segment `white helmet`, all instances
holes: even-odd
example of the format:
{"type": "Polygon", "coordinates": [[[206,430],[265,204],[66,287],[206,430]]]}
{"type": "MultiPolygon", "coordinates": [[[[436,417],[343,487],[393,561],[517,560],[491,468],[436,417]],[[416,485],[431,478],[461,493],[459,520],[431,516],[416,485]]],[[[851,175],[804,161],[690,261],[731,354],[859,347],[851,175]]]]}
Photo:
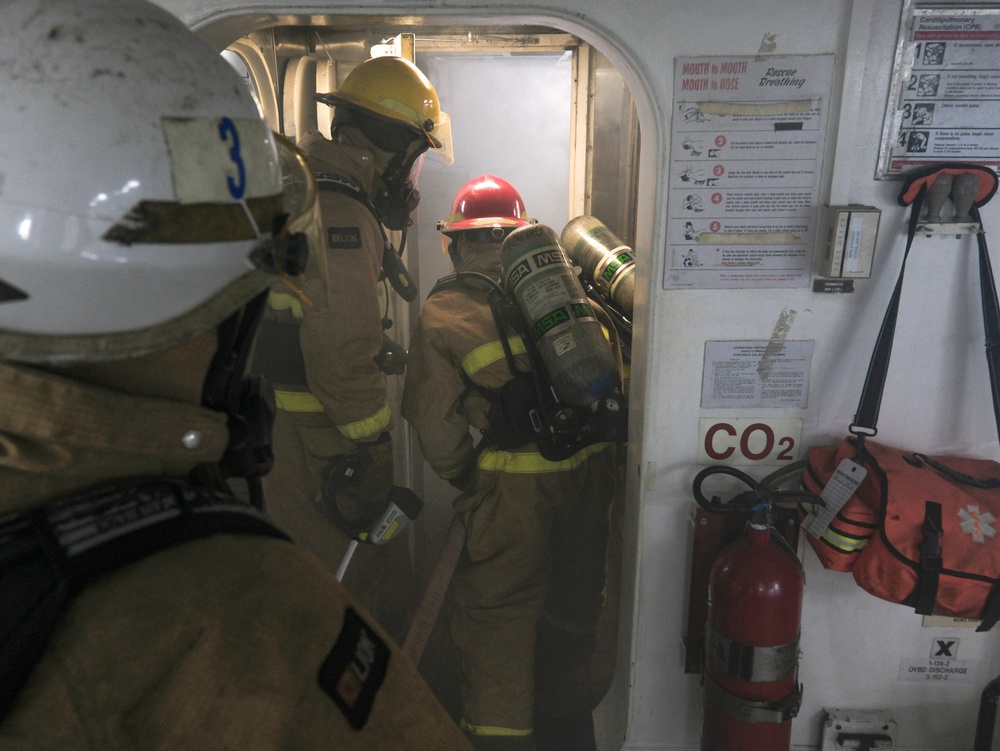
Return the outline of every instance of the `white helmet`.
{"type": "Polygon", "coordinates": [[[263,121],[245,85],[228,63],[172,15],[144,0],[4,0],[0,6],[0,209],[0,360],[43,363],[110,360],[169,348],[213,327],[271,284],[268,263],[276,255],[274,235],[283,214],[282,173],[275,138],[263,121]]]}

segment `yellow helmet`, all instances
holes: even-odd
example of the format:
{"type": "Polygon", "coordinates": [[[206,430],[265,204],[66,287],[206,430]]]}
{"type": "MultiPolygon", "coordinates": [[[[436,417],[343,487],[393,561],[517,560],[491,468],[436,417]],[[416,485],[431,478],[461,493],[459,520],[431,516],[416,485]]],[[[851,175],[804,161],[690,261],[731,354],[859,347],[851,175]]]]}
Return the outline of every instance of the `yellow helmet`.
{"type": "Polygon", "coordinates": [[[447,164],[453,163],[450,117],[441,110],[437,93],[428,78],[411,62],[401,57],[385,56],[366,60],[358,65],[347,77],[338,91],[316,95],[316,100],[331,106],[344,105],[366,111],[403,125],[425,137],[447,164]]]}

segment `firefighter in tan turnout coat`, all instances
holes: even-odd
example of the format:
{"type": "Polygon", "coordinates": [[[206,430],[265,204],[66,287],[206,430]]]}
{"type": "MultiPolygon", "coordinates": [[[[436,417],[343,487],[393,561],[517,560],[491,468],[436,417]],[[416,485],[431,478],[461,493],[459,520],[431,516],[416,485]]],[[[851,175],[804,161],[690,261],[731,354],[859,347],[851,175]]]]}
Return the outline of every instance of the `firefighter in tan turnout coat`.
{"type": "Polygon", "coordinates": [[[0,45],[9,64],[3,85],[0,221],[7,230],[0,245],[0,748],[10,751],[257,749],[469,749],[467,741],[387,634],[310,553],[290,542],[255,506],[234,496],[225,479],[266,467],[267,425],[252,383],[243,376],[256,317],[275,273],[291,274],[303,261],[299,232],[309,232],[310,202],[293,203],[282,176],[315,197],[305,160],[270,134],[246,88],[225,61],[172,16],[144,0],[6,0],[0,8],[0,45]],[[38,128],[46,129],[45,151],[38,152],[38,128]]]}
{"type": "MultiPolygon", "coordinates": [[[[520,434],[503,414],[508,397],[497,393],[513,378],[488,297],[501,271],[500,243],[511,230],[529,224],[521,197],[511,184],[490,174],[469,181],[455,197],[452,216],[439,224],[457,273],[440,280],[422,307],[413,326],[402,408],[403,416],[416,430],[424,457],[433,469],[462,492],[454,510],[463,515],[467,528],[466,547],[451,584],[450,634],[460,656],[462,677],[462,725],[478,749],[594,749],[591,711],[601,697],[589,696],[587,681],[580,679],[593,643],[602,603],[614,472],[615,445],[605,442],[589,445],[560,461],[546,460],[528,435],[520,434]],[[476,445],[470,427],[484,435],[476,445]]],[[[518,368],[528,369],[522,339],[505,329],[518,368]]]]}
{"type": "MultiPolygon", "coordinates": [[[[317,174],[323,227],[319,245],[300,281],[279,281],[273,289],[257,343],[255,368],[274,386],[276,399],[275,467],[263,482],[268,513],[297,541],[309,548],[333,571],[337,570],[352,538],[365,533],[385,506],[393,480],[392,416],[383,375],[375,361],[383,342],[379,282],[387,240],[382,226],[404,229],[419,197],[414,183],[423,154],[430,148],[450,160],[449,121],[430,82],[411,62],[398,57],[369,59],[355,68],[335,93],[317,95],[317,99],[336,108],[329,139],[317,132],[306,133],[299,143],[317,174]]],[[[406,543],[360,546],[354,553],[342,581],[398,640],[403,640],[414,600],[414,580],[406,543]]]]}

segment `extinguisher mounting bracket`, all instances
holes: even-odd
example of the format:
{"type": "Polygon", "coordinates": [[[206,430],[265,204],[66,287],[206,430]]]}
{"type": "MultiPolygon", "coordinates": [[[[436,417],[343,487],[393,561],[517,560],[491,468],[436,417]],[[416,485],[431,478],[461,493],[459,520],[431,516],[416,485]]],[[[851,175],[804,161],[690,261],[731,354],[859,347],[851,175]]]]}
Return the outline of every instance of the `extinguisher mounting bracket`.
{"type": "Polygon", "coordinates": [[[706,699],[725,713],[739,720],[756,724],[768,723],[781,724],[787,722],[796,717],[801,706],[802,690],[801,685],[796,683],[791,693],[783,699],[777,702],[752,701],[732,694],[724,690],[710,676],[704,675],[704,688],[706,699]]]}

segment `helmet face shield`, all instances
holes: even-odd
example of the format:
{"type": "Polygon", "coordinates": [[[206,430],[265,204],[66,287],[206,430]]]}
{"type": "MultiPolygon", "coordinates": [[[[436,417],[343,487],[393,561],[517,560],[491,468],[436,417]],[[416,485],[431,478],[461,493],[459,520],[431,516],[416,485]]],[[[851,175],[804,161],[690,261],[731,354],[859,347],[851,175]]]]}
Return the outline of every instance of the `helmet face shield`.
{"type": "Polygon", "coordinates": [[[409,174],[407,179],[410,186],[414,189],[418,188],[419,178],[426,152],[421,152],[413,162],[412,166],[410,167],[409,174]]]}
{"type": "Polygon", "coordinates": [[[283,190],[283,213],[276,220],[271,234],[253,254],[253,260],[261,267],[287,280],[287,276],[297,276],[304,272],[310,250],[315,251],[321,248],[323,236],[318,197],[318,190],[315,175],[303,152],[282,136],[274,134],[277,143],[283,190]]]}
{"type": "Polygon", "coordinates": [[[293,222],[304,215],[314,213],[317,200],[317,186],[315,176],[302,151],[282,136],[275,134],[278,151],[284,199],[284,210],[289,216],[289,221],[293,222]]]}
{"type": "Polygon", "coordinates": [[[421,198],[417,186],[426,149],[423,143],[412,141],[409,153],[397,157],[398,168],[391,166],[381,177],[379,187],[372,201],[379,213],[382,222],[388,229],[401,230],[411,224],[410,215],[416,208],[421,198]]]}
{"type": "Polygon", "coordinates": [[[435,123],[433,130],[428,133],[428,139],[431,144],[431,153],[442,162],[447,165],[454,164],[454,153],[452,140],[451,121],[447,113],[440,112],[438,122],[435,123]]]}

